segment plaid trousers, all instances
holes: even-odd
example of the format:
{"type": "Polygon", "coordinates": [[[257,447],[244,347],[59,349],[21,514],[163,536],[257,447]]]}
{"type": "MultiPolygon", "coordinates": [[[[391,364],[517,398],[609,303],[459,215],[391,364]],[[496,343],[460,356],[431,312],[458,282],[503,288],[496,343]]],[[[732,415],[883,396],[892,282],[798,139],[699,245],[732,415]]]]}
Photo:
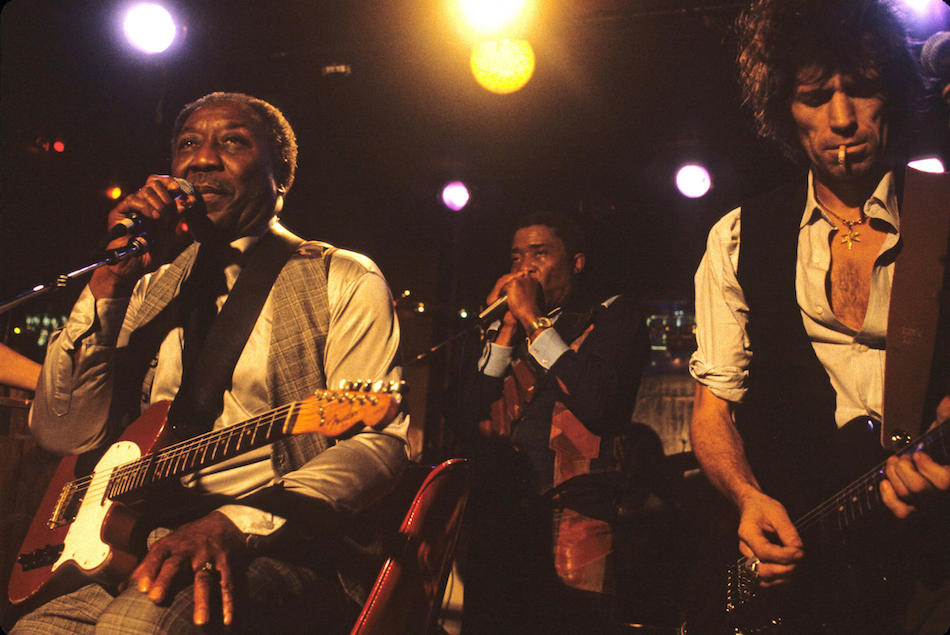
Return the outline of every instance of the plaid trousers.
{"type": "Polygon", "coordinates": [[[11,635],[41,634],[46,635],[95,633],[101,635],[140,633],[144,634],[191,633],[347,633],[355,621],[360,608],[346,596],[334,572],[318,573],[313,569],[259,556],[251,561],[236,603],[234,623],[226,628],[221,625],[220,606],[213,606],[211,623],[203,628],[192,624],[194,588],[190,585],[180,590],[165,605],[157,605],[136,589],[128,589],[113,596],[97,584],[90,584],[53,600],[21,618],[14,626],[11,635]]]}

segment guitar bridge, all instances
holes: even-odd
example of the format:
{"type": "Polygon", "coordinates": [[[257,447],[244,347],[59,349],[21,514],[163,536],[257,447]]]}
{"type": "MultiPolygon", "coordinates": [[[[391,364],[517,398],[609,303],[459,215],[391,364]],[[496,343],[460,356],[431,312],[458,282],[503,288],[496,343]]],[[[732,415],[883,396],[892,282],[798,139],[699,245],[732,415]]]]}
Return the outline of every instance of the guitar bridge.
{"type": "Polygon", "coordinates": [[[741,563],[730,567],[727,578],[726,589],[726,612],[731,613],[739,609],[745,604],[756,597],[757,581],[756,574],[751,571],[745,564],[741,563]]]}
{"type": "Polygon", "coordinates": [[[63,487],[53,511],[47,522],[47,527],[52,530],[70,523],[75,519],[86,492],[86,487],[79,487],[74,482],[70,482],[63,487]]]}

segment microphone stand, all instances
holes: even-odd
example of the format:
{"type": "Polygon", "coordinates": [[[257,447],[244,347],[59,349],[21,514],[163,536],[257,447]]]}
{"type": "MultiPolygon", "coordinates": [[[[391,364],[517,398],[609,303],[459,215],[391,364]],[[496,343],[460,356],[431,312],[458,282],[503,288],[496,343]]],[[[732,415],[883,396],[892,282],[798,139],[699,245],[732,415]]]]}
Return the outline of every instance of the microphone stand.
{"type": "Polygon", "coordinates": [[[143,234],[134,237],[124,246],[112,249],[106,251],[104,257],[73,271],[58,275],[54,282],[43,284],[39,284],[7,301],[0,304],[0,315],[27,301],[45,294],[54,289],[64,288],[69,281],[92,271],[104,265],[112,265],[130,258],[143,254],[148,251],[149,243],[147,235],[143,234]]]}

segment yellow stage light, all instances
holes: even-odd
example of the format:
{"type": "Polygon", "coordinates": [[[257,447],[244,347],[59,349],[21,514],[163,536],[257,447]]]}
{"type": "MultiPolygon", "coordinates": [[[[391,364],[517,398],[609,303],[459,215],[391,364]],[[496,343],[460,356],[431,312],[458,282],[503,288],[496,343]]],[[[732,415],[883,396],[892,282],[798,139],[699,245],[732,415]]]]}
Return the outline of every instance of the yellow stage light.
{"type": "Polygon", "coordinates": [[[534,11],[534,2],[529,0],[458,0],[458,7],[461,19],[466,27],[484,37],[489,36],[498,37],[502,32],[509,34],[524,27],[531,17],[534,11]]]}
{"type": "Polygon", "coordinates": [[[533,75],[535,64],[534,52],[529,42],[525,40],[499,40],[478,43],[473,49],[470,60],[470,64],[474,77],[481,86],[494,93],[505,94],[515,92],[524,86],[533,75]]]}

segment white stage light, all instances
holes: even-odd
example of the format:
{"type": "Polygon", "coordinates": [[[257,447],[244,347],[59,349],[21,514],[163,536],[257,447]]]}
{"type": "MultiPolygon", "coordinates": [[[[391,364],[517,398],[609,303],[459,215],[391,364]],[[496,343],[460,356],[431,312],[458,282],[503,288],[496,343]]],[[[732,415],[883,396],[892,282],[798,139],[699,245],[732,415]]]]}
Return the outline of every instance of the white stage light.
{"type": "Polygon", "coordinates": [[[132,45],[144,52],[151,54],[160,53],[168,49],[174,40],[176,33],[176,26],[169,12],[163,7],[157,4],[147,3],[132,6],[126,13],[123,23],[123,29],[126,36],[132,45]]]}
{"type": "Polygon", "coordinates": [[[942,161],[938,158],[931,157],[911,161],[907,164],[910,167],[920,171],[932,173],[944,173],[945,171],[942,161]]]}
{"type": "Polygon", "coordinates": [[[677,173],[675,178],[677,187],[681,194],[689,198],[698,198],[703,196],[708,192],[711,187],[711,178],[707,170],[702,166],[695,164],[688,164],[681,167],[677,173]]]}

